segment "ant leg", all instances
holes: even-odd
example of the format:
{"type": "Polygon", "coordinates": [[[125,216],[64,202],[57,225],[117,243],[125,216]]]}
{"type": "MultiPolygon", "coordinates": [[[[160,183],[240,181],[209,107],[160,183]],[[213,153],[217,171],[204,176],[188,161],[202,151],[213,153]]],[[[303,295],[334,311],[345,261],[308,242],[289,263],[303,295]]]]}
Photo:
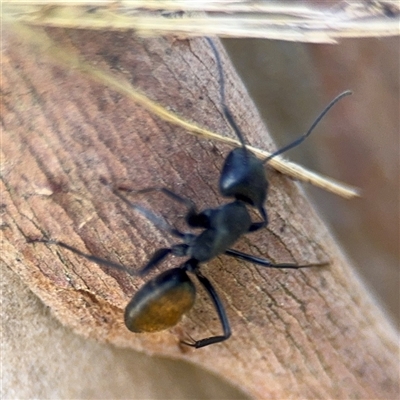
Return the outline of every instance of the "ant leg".
{"type": "Polygon", "coordinates": [[[63,242],[54,240],[40,239],[29,239],[27,243],[39,243],[54,244],[67,249],[74,253],[87,259],[97,264],[116,269],[126,272],[133,276],[137,274],[133,271],[120,264],[109,261],[92,255],[86,254],[75,248],[63,242]]]}
{"type": "Polygon", "coordinates": [[[231,249],[227,249],[224,254],[238,259],[250,262],[254,264],[260,265],[265,267],[283,269],[283,268],[292,269],[308,268],[308,267],[329,265],[327,263],[315,264],[303,265],[289,264],[291,263],[275,264],[270,261],[270,260],[262,258],[257,257],[231,249]]]}
{"type": "MultiPolygon", "coordinates": [[[[172,199],[186,206],[188,210],[185,218],[188,225],[192,227],[207,228],[209,225],[209,218],[201,212],[199,214],[194,203],[192,200],[185,198],[173,192],[167,188],[163,187],[151,187],[139,190],[133,190],[119,189],[132,193],[139,194],[148,193],[154,191],[161,192],[163,193],[172,199]]],[[[113,192],[118,195],[115,191],[113,192]]],[[[122,197],[119,195],[120,199],[122,197]]]]}
{"type": "Polygon", "coordinates": [[[182,232],[168,224],[165,220],[157,216],[150,211],[144,207],[138,204],[131,203],[128,199],[116,190],[112,192],[117,196],[131,208],[132,208],[140,213],[150,221],[158,228],[168,232],[174,236],[179,237],[185,239],[188,235],[182,232]]]}
{"type": "Polygon", "coordinates": [[[254,232],[268,225],[268,219],[267,214],[264,207],[262,207],[257,211],[259,211],[261,215],[263,220],[260,222],[252,223],[250,227],[249,228],[248,232],[254,232]]]}
{"type": "Polygon", "coordinates": [[[136,194],[144,194],[149,193],[155,191],[164,193],[166,195],[172,199],[182,204],[183,204],[191,211],[193,210],[194,213],[196,213],[196,207],[194,203],[189,199],[187,199],[173,192],[169,189],[164,187],[150,187],[145,189],[137,190],[128,190],[124,188],[120,188],[120,190],[136,194]]]}
{"type": "Polygon", "coordinates": [[[173,249],[169,248],[161,248],[155,252],[151,258],[144,267],[136,273],[140,276],[144,276],[145,275],[153,268],[165,259],[167,255],[171,253],[173,249]]]}
{"type": "Polygon", "coordinates": [[[200,271],[196,270],[194,272],[198,279],[205,289],[209,295],[218,314],[223,330],[223,335],[210,337],[199,340],[194,340],[191,343],[187,342],[182,342],[182,343],[192,347],[199,348],[207,346],[216,343],[222,342],[228,339],[231,335],[231,331],[229,322],[223,305],[217,293],[212,285],[208,279],[202,275],[200,271]]]}
{"type": "Polygon", "coordinates": [[[146,265],[142,269],[137,272],[131,270],[120,264],[112,262],[108,260],[84,253],[81,251],[63,242],[54,240],[42,239],[28,239],[28,243],[40,243],[53,244],[67,249],[74,253],[91,261],[97,264],[123,271],[127,273],[132,276],[142,276],[146,274],[153,268],[159,264],[168,254],[172,254],[178,256],[185,256],[187,251],[188,245],[184,244],[180,244],[173,246],[170,248],[162,248],[156,251],[146,265]]]}
{"type": "Polygon", "coordinates": [[[137,274],[140,276],[146,275],[147,273],[161,262],[170,254],[175,256],[182,257],[186,256],[189,245],[183,243],[175,245],[170,248],[162,248],[156,251],[148,262],[137,274]]]}

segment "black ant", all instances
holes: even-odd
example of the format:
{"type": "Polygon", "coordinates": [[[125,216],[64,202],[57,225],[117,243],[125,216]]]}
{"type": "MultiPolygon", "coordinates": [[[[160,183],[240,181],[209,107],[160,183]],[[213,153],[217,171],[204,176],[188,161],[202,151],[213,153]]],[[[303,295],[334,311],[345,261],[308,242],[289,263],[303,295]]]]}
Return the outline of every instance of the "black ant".
{"type": "Polygon", "coordinates": [[[347,90],[335,98],[318,117],[306,133],[288,145],[276,151],[264,160],[260,160],[247,148],[242,134],[225,102],[225,85],[221,62],[218,52],[212,40],[206,39],[213,50],[218,68],[221,100],[224,115],[242,145],[231,151],[226,159],[220,176],[219,187],[220,193],[235,200],[216,208],[205,209],[199,212],[193,202],[165,188],[152,187],[137,191],[122,189],[112,191],[130,207],[138,211],[158,227],[181,239],[181,243],[157,250],[143,268],[135,273],[123,266],[94,256],[88,255],[60,241],[41,239],[31,241],[58,245],[101,265],[126,271],[131,275],[142,276],[146,274],[169,255],[189,258],[178,267],[161,273],[146,283],[133,297],[125,309],[125,323],[128,329],[134,332],[152,332],[164,330],[177,324],[183,315],[191,309],[195,301],[196,289],[187,272],[193,273],[210,296],[222,325],[223,334],[183,343],[192,347],[199,348],[227,340],[231,335],[231,328],[223,305],[216,291],[210,282],[200,271],[200,265],[220,255],[225,255],[270,268],[290,268],[295,269],[309,267],[313,265],[275,264],[268,260],[234,250],[230,248],[242,235],[259,230],[268,224],[268,219],[264,204],[266,199],[268,184],[265,172],[264,164],[276,156],[297,146],[307,138],[331,107],[343,97],[352,93],[347,90]],[[189,227],[202,229],[200,234],[185,233],[175,228],[140,205],[131,203],[126,197],[121,194],[120,190],[143,194],[158,191],[187,207],[186,222],[189,227]],[[247,206],[252,206],[260,213],[262,220],[258,222],[252,222],[247,206]]]}

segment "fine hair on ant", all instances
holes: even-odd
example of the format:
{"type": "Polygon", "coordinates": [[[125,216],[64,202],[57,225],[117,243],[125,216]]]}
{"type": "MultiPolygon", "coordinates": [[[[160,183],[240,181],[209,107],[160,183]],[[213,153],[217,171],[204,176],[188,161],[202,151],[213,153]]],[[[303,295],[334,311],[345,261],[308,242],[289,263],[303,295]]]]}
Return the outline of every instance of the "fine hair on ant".
{"type": "Polygon", "coordinates": [[[133,276],[143,276],[162,262],[169,255],[187,258],[182,264],[159,274],[141,287],[135,294],[125,309],[125,325],[131,331],[136,333],[161,331],[173,327],[193,307],[196,296],[196,288],[189,274],[193,274],[208,294],[218,315],[222,328],[222,334],[197,340],[183,341],[186,345],[198,348],[225,341],[231,336],[231,328],[222,301],[208,278],[203,275],[200,269],[201,265],[220,255],[224,255],[255,264],[263,267],[296,269],[326,264],[301,265],[291,264],[274,264],[270,260],[243,253],[230,247],[245,234],[259,230],[268,224],[268,216],[264,204],[267,196],[268,184],[264,165],[273,158],[301,144],[312,132],[316,126],[325,115],[338,101],[352,92],[345,91],[332,100],[316,119],[306,133],[263,160],[258,159],[246,146],[244,137],[226,103],[224,76],[220,57],[214,43],[210,38],[206,38],[214,54],[218,70],[220,94],[223,114],[242,145],[230,152],[224,162],[219,181],[219,193],[232,201],[215,208],[209,208],[199,211],[193,201],[175,193],[166,187],[151,187],[139,190],[113,189],[113,193],[129,207],[143,215],[158,228],[180,239],[180,243],[156,250],[144,267],[135,272],[120,264],[87,254],[61,241],[42,239],[33,239],[29,242],[40,242],[57,245],[98,264],[127,272],[133,276]],[[185,220],[188,227],[201,229],[199,234],[183,232],[168,224],[165,220],[139,204],[132,203],[121,191],[137,194],[148,194],[152,192],[161,192],[172,200],[183,205],[187,208],[185,220]],[[252,221],[249,211],[249,207],[256,209],[261,217],[261,221],[252,221]]]}

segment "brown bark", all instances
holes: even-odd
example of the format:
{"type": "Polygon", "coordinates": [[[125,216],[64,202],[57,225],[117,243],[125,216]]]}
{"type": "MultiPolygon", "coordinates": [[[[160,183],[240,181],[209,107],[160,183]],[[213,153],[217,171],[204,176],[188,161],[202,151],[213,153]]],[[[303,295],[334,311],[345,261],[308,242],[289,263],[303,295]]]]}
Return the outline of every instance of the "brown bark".
{"type": "MultiPolygon", "coordinates": [[[[158,119],[118,94],[72,71],[53,64],[43,56],[31,52],[13,37],[7,37],[3,59],[3,138],[2,205],[4,213],[2,259],[52,310],[61,321],[83,335],[150,353],[188,360],[219,374],[255,398],[395,398],[398,394],[397,349],[393,331],[350,267],[324,226],[295,184],[272,171],[269,176],[271,186],[267,205],[270,221],[267,229],[245,237],[236,246],[240,250],[279,262],[314,263],[329,261],[329,266],[298,271],[273,271],[221,257],[204,266],[202,271],[214,284],[223,299],[233,329],[233,337],[224,343],[199,350],[186,349],[178,343],[188,335],[198,338],[220,333],[219,323],[206,295],[200,291],[194,309],[171,331],[154,334],[132,335],[123,325],[122,313],[127,301],[144,282],[117,271],[107,270],[54,246],[27,244],[26,239],[45,236],[61,240],[86,252],[138,269],[156,248],[175,242],[121,203],[100,180],[137,188],[163,185],[195,201],[200,208],[222,204],[217,189],[219,171],[229,148],[225,146],[194,138],[158,119]]],[[[86,59],[137,86],[151,98],[196,122],[218,132],[231,134],[221,112],[215,63],[205,40],[139,39],[129,34],[53,30],[47,31],[61,44],[82,53],[86,59]]],[[[269,149],[270,140],[252,104],[229,63],[224,60],[229,104],[250,144],[269,149]]],[[[156,194],[136,199],[172,222],[182,222],[183,210],[164,197],[156,194]]],[[[181,260],[170,259],[160,269],[177,265],[181,260]]]]}

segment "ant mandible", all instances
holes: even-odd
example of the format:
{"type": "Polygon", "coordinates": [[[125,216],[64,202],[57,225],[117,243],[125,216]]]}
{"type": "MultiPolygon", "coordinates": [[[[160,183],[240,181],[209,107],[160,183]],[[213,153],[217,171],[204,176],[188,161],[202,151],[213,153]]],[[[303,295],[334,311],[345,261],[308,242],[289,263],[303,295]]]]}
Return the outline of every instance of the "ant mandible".
{"type": "Polygon", "coordinates": [[[343,92],[330,103],[317,118],[306,133],[291,143],[275,152],[263,160],[258,159],[252,152],[248,150],[242,133],[236,123],[225,101],[225,85],[220,56],[211,38],[206,38],[213,51],[218,69],[221,101],[224,116],[240,141],[241,146],[231,151],[224,162],[219,183],[220,194],[235,199],[231,202],[216,208],[211,208],[198,212],[194,202],[179,195],[166,188],[152,187],[136,191],[124,189],[113,190],[114,194],[130,207],[139,212],[158,227],[181,239],[181,243],[157,250],[143,268],[137,272],[133,272],[122,265],[84,253],[60,241],[41,239],[29,240],[33,242],[41,242],[58,245],[101,265],[125,271],[134,276],[143,276],[164,260],[170,254],[179,257],[189,257],[186,261],[178,267],[161,273],[146,283],[133,297],[125,309],[125,325],[131,331],[136,333],[161,331],[176,325],[185,313],[191,309],[195,302],[196,288],[188,274],[193,273],[209,295],[217,312],[224,334],[198,340],[182,341],[186,345],[198,348],[225,341],[231,336],[231,328],[222,301],[211,283],[200,271],[200,265],[220,255],[225,255],[269,268],[290,268],[295,269],[309,267],[313,265],[275,264],[268,260],[234,250],[230,248],[242,235],[259,230],[268,224],[267,212],[264,207],[268,186],[264,165],[274,157],[299,145],[309,136],[319,122],[335,103],[345,96],[350,95],[350,91],[343,92]],[[189,227],[202,229],[200,234],[185,233],[171,226],[164,220],[140,205],[131,203],[119,190],[142,194],[157,191],[186,206],[188,210],[185,219],[189,227]],[[262,220],[258,222],[252,222],[247,206],[252,206],[260,213],[262,220]]]}

